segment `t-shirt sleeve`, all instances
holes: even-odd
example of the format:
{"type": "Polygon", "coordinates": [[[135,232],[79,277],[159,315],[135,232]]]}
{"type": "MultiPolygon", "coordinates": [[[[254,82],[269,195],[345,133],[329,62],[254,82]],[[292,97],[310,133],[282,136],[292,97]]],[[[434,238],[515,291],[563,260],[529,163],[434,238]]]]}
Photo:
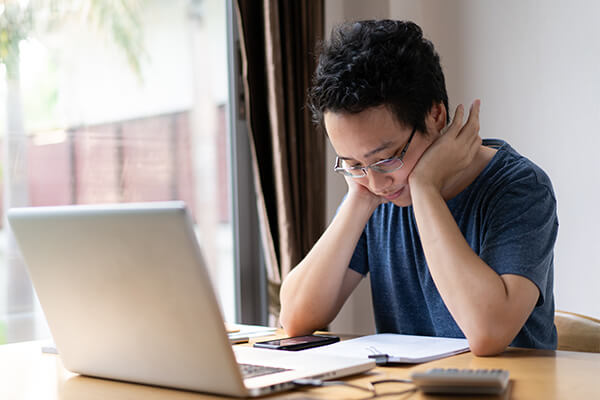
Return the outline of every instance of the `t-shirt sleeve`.
{"type": "Polygon", "coordinates": [[[545,181],[540,182],[539,174],[532,174],[508,185],[498,196],[495,204],[491,204],[480,253],[480,257],[499,274],[514,274],[524,276],[530,280],[538,287],[540,295],[536,306],[542,305],[548,289],[549,280],[553,263],[553,252],[558,230],[558,220],[556,208],[556,201],[548,177],[542,176],[545,181]]]}
{"type": "Polygon", "coordinates": [[[369,271],[368,259],[367,244],[367,240],[366,227],[361,235],[358,242],[350,261],[349,268],[365,276],[369,271]]]}

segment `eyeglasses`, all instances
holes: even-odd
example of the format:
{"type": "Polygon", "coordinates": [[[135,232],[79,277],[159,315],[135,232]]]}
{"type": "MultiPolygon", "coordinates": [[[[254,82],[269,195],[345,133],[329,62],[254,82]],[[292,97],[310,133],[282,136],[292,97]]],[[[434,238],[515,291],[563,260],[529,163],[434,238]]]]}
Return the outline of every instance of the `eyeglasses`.
{"type": "Polygon", "coordinates": [[[364,167],[362,166],[355,166],[349,165],[347,160],[336,157],[336,162],[334,167],[334,171],[350,177],[356,178],[365,177],[369,168],[379,173],[391,173],[403,167],[403,159],[410,143],[416,131],[416,126],[412,131],[410,136],[406,144],[402,150],[399,156],[386,159],[379,161],[364,167]]]}

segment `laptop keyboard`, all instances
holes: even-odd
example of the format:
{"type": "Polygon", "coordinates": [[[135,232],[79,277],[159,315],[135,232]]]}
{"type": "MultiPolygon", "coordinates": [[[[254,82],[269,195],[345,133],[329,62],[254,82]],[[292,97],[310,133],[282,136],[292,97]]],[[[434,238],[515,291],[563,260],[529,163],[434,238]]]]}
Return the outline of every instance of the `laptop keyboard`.
{"type": "Polygon", "coordinates": [[[265,366],[248,364],[239,364],[244,379],[260,376],[281,372],[288,371],[288,369],[265,366]]]}

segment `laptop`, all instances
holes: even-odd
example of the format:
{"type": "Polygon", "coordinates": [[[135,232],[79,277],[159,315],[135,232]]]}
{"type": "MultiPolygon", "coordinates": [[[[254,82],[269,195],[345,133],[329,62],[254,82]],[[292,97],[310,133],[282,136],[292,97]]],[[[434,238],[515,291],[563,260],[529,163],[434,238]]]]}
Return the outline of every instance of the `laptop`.
{"type": "Polygon", "coordinates": [[[330,379],[364,372],[374,367],[374,360],[315,355],[298,352],[263,349],[230,344],[225,326],[189,215],[183,202],[159,202],[105,205],[16,208],[9,210],[8,219],[24,258],[59,354],[65,367],[72,372],[90,376],[239,397],[253,397],[293,388],[294,380],[303,378],[330,379]],[[250,375],[243,377],[243,371],[251,371],[250,375]]]}

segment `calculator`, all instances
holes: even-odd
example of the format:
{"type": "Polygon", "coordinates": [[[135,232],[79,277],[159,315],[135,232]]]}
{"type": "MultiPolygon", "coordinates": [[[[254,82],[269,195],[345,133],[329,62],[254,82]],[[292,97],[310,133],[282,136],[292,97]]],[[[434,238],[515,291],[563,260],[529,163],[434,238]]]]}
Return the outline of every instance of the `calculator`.
{"type": "Polygon", "coordinates": [[[451,369],[436,368],[423,372],[415,372],[410,376],[413,382],[423,393],[438,394],[500,394],[506,389],[509,379],[509,371],[500,369],[451,369]]]}

